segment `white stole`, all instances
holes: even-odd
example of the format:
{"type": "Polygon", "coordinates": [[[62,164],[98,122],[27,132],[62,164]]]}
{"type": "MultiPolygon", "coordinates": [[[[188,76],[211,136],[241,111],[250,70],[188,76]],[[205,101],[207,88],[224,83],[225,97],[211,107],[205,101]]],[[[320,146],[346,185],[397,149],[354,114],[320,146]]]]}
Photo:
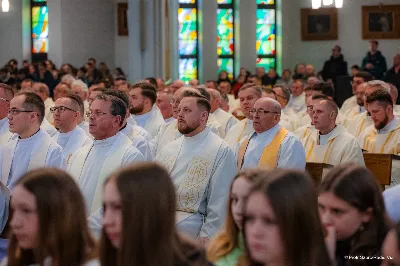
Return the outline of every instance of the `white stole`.
{"type": "MultiPolygon", "coordinates": [[[[118,133],[119,135],[112,145],[110,149],[106,155],[105,161],[101,169],[96,188],[93,201],[91,205],[90,214],[98,210],[102,205],[101,201],[102,197],[102,187],[105,180],[112,172],[122,165],[123,158],[127,151],[130,147],[132,145],[132,141],[126,136],[122,133],[118,133]]],[[[68,165],[68,172],[74,177],[77,182],[79,182],[83,168],[85,164],[87,158],[94,144],[84,146],[76,152],[76,156],[73,162],[68,165]]]]}
{"type": "MultiPolygon", "coordinates": [[[[40,134],[34,143],[32,150],[28,167],[27,171],[46,166],[45,165],[47,156],[50,146],[51,142],[51,138],[47,133],[39,131],[35,134],[40,134]]],[[[8,179],[10,172],[15,151],[19,138],[17,137],[10,141],[9,145],[5,146],[3,152],[2,173],[1,180],[3,184],[7,184],[8,179]]]]}
{"type": "MultiPolygon", "coordinates": [[[[212,138],[212,132],[208,132],[204,139],[193,152],[194,156],[186,169],[186,175],[184,179],[180,184],[177,190],[177,211],[176,224],[197,212],[211,176],[214,164],[217,160],[217,155],[220,148],[224,141],[220,138],[212,138]]],[[[162,156],[156,159],[167,168],[168,172],[171,173],[175,165],[184,141],[185,137],[183,136],[172,144],[162,150],[162,156]]]]}

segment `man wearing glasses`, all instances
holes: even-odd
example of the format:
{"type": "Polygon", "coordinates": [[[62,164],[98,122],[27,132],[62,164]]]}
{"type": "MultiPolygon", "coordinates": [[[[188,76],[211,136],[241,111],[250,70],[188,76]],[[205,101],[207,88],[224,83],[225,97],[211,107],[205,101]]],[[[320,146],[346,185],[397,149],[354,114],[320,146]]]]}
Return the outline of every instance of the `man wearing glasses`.
{"type": "Polygon", "coordinates": [[[10,108],[8,112],[9,126],[9,131],[17,135],[12,140],[3,146],[0,152],[0,165],[1,181],[11,190],[21,177],[27,172],[36,168],[45,167],[61,167],[63,159],[62,153],[62,149],[40,126],[44,118],[44,104],[41,98],[36,94],[32,92],[23,92],[17,94],[10,102],[10,108]]]}
{"type": "Polygon", "coordinates": [[[94,138],[92,145],[86,145],[76,151],[70,159],[67,170],[77,182],[83,194],[89,214],[93,213],[100,209],[101,205],[101,195],[103,183],[106,177],[113,171],[121,167],[134,162],[144,161],[144,157],[137,148],[134,147],[131,140],[124,134],[119,131],[123,123],[127,111],[126,106],[122,100],[114,96],[99,94],[95,99],[90,106],[90,111],[86,114],[89,118],[89,132],[94,138]]]}
{"type": "Polygon", "coordinates": [[[8,119],[7,117],[10,104],[10,102],[14,96],[14,92],[12,88],[10,86],[3,83],[0,83],[0,147],[7,143],[11,138],[12,134],[9,130],[9,124],[8,119]]]}
{"type": "Polygon", "coordinates": [[[53,138],[63,149],[64,160],[68,164],[71,157],[78,149],[87,144],[91,144],[92,140],[87,136],[84,130],[77,125],[81,115],[80,112],[80,105],[84,105],[81,99],[78,95],[71,94],[64,97],[60,98],[55,101],[55,106],[50,108],[50,112],[54,115],[54,125],[59,131],[53,138]]]}
{"type": "Polygon", "coordinates": [[[255,102],[254,106],[250,111],[253,117],[253,127],[255,132],[248,138],[244,139],[239,145],[238,157],[238,168],[242,169],[260,167],[265,167],[270,169],[279,168],[292,168],[304,170],[306,165],[305,152],[299,139],[293,134],[279,125],[281,113],[281,105],[273,99],[269,98],[261,98],[255,102]]]}

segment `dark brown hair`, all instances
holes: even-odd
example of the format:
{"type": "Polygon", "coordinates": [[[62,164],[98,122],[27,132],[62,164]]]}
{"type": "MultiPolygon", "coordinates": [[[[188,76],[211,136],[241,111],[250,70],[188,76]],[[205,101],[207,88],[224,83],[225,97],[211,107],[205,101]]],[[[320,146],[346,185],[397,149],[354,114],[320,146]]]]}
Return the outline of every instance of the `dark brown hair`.
{"type": "Polygon", "coordinates": [[[381,105],[385,106],[385,107],[389,105],[393,107],[393,101],[389,92],[379,89],[377,90],[376,90],[369,95],[367,97],[366,101],[369,105],[370,104],[376,101],[381,105]]]}
{"type": "Polygon", "coordinates": [[[368,82],[373,80],[373,76],[368,72],[364,71],[360,71],[353,76],[356,77],[363,78],[364,80],[364,82],[368,82]]]}
{"type": "MultiPolygon", "coordinates": [[[[371,255],[371,256],[379,254],[384,239],[390,228],[390,222],[386,214],[384,203],[378,183],[376,179],[368,169],[352,163],[344,164],[333,169],[329,172],[320,185],[319,193],[330,192],[357,209],[361,212],[366,212],[370,207],[372,210],[372,216],[370,221],[362,226],[365,228],[356,232],[352,238],[350,251],[347,255],[351,256],[362,255],[366,256],[371,255]]],[[[359,260],[352,260],[350,265],[368,265],[359,260]]]]}
{"type": "Polygon", "coordinates": [[[209,101],[206,97],[199,93],[200,92],[189,90],[187,90],[182,93],[183,98],[188,97],[192,97],[196,98],[196,102],[198,107],[202,109],[203,109],[209,113],[211,109],[211,106],[209,101]]]}
{"type": "Polygon", "coordinates": [[[37,112],[39,119],[39,124],[41,124],[44,118],[45,110],[45,108],[43,100],[36,93],[30,92],[20,92],[15,95],[16,96],[25,96],[25,99],[23,104],[23,108],[36,112],[37,112]]]}
{"type": "MultiPolygon", "coordinates": [[[[259,192],[263,193],[270,203],[275,215],[282,239],[283,247],[285,251],[286,266],[327,266],[331,264],[324,240],[323,230],[320,222],[317,204],[317,196],[313,182],[308,174],[299,171],[291,170],[276,169],[272,171],[265,171],[254,184],[249,195],[259,192]]],[[[245,244],[246,248],[244,265],[261,265],[250,258],[247,242],[245,236],[245,244]]],[[[244,234],[246,237],[246,215],[243,223],[244,234]]]]}
{"type": "Polygon", "coordinates": [[[327,82],[320,82],[315,84],[312,89],[313,91],[317,91],[328,97],[334,98],[335,91],[334,87],[331,83],[327,82]]]}
{"type": "Polygon", "coordinates": [[[130,86],[130,89],[141,88],[141,94],[142,96],[148,98],[151,102],[153,106],[156,101],[157,96],[156,92],[156,88],[153,84],[144,82],[142,83],[132,84],[134,85],[130,86]]]}
{"type": "Polygon", "coordinates": [[[27,190],[35,196],[36,200],[39,228],[38,247],[32,250],[27,250],[21,249],[15,236],[11,234],[8,250],[8,266],[25,265],[29,265],[35,263],[34,258],[37,264],[42,265],[46,257],[51,257],[53,266],[70,265],[82,265],[86,262],[94,257],[95,243],[89,232],[87,221],[84,200],[76,183],[68,174],[63,171],[53,168],[42,168],[30,172],[25,175],[17,182],[16,186],[21,185],[27,190]]]}
{"type": "Polygon", "coordinates": [[[122,241],[121,246],[118,250],[113,246],[103,230],[101,241],[101,253],[100,257],[102,266],[110,266],[163,265],[167,266],[180,265],[179,263],[187,263],[195,257],[195,262],[187,265],[206,265],[204,255],[201,249],[190,241],[183,238],[176,232],[175,221],[176,199],[174,186],[168,173],[164,168],[155,163],[146,162],[133,165],[114,173],[105,181],[104,186],[111,181],[115,181],[120,195],[122,206],[122,241]]]}

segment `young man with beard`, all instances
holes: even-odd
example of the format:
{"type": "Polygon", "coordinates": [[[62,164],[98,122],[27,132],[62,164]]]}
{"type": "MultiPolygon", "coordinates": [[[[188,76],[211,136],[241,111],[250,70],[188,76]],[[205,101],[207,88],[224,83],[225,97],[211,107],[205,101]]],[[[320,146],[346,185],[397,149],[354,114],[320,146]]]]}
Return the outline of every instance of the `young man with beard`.
{"type": "Polygon", "coordinates": [[[208,100],[197,92],[191,91],[185,91],[179,104],[178,129],[182,136],[164,146],[155,159],[166,167],[171,176],[177,191],[179,200],[177,206],[177,226],[179,230],[193,237],[199,237],[201,241],[205,242],[214,235],[223,223],[229,192],[230,185],[237,171],[234,153],[223,140],[213,133],[206,126],[211,107],[208,100]]]}
{"type": "Polygon", "coordinates": [[[156,92],[156,88],[152,84],[148,83],[140,83],[133,85],[130,89],[129,93],[130,99],[130,112],[132,115],[128,121],[129,124],[134,124],[134,120],[140,127],[144,128],[154,139],[156,137],[158,132],[162,126],[166,124],[162,115],[160,111],[157,106],[155,106],[157,96],[156,92]]]}
{"type": "MultiPolygon", "coordinates": [[[[373,121],[373,125],[367,128],[364,133],[360,136],[359,140],[361,147],[371,153],[400,154],[400,118],[393,115],[393,100],[389,92],[379,89],[368,95],[366,101],[368,105],[367,109],[370,114],[373,121]]],[[[394,160],[392,166],[392,185],[400,184],[400,166],[399,161],[394,160]]]]}

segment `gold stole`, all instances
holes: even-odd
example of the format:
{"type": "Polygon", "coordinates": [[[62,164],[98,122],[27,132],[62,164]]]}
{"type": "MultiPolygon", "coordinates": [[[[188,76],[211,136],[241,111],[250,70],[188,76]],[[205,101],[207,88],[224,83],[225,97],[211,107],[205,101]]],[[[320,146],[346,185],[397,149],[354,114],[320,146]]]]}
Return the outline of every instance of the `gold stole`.
{"type": "MultiPolygon", "coordinates": [[[[370,134],[370,135],[366,137],[366,140],[363,149],[366,150],[371,153],[372,152],[374,152],[376,145],[376,139],[374,142],[374,138],[377,136],[377,132],[375,131],[370,134]],[[369,148],[370,146],[370,150],[369,148]]],[[[384,143],[381,148],[379,153],[384,153],[385,148],[395,132],[400,129],[400,128],[397,128],[390,132],[384,143]]],[[[397,147],[396,146],[394,151],[393,154],[397,154],[397,150],[396,152],[397,147]]]]}
{"type": "MultiPolygon", "coordinates": [[[[288,133],[289,131],[286,129],[282,127],[281,126],[273,139],[269,145],[265,146],[262,153],[259,161],[258,164],[259,167],[264,167],[269,168],[271,169],[276,168],[277,164],[278,156],[279,149],[282,142],[288,133]]],[[[239,150],[238,163],[238,169],[240,170],[242,166],[245,153],[247,149],[247,147],[249,143],[249,138],[247,138],[240,146],[239,150]]]]}

